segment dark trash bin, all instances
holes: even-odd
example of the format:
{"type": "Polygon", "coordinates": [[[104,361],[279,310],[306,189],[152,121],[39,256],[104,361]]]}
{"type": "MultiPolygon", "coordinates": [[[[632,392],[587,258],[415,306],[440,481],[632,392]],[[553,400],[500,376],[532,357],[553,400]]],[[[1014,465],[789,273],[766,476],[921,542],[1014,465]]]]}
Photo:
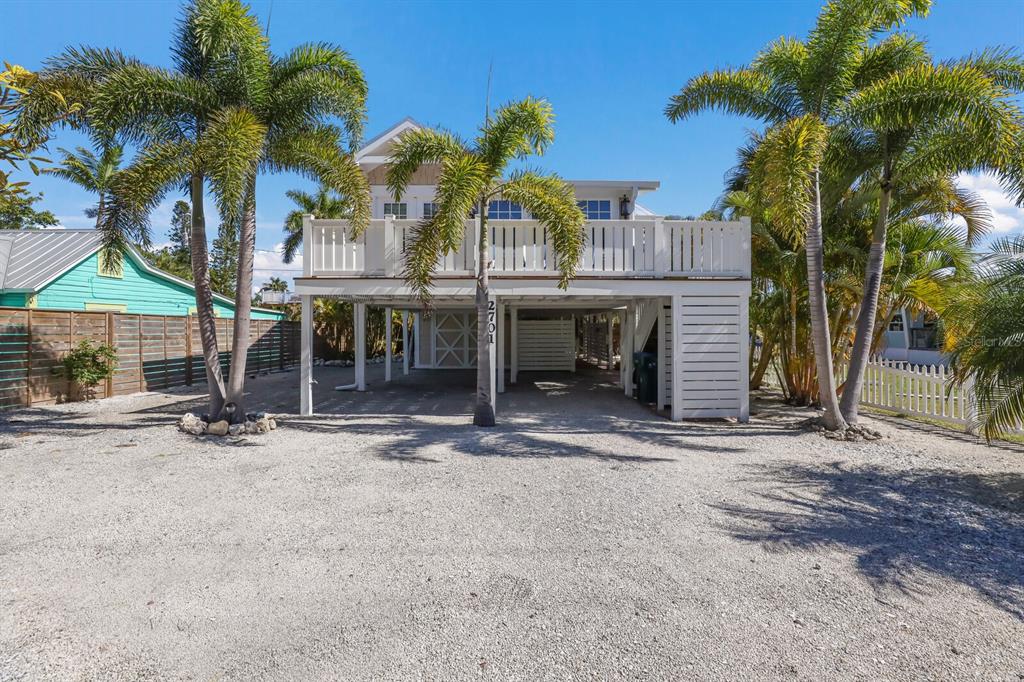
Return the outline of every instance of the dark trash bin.
{"type": "Polygon", "coordinates": [[[636,387],[636,397],[639,402],[650,404],[657,402],[657,357],[655,353],[641,352],[634,352],[633,357],[633,376],[636,387]]]}

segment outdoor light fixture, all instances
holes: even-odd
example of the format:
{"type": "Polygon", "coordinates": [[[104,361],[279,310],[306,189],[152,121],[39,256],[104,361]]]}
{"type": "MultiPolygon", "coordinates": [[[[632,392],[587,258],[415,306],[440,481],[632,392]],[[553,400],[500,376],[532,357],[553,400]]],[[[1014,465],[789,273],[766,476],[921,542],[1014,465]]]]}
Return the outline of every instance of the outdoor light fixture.
{"type": "Polygon", "coordinates": [[[623,195],[620,201],[619,207],[620,211],[620,217],[624,219],[628,219],[632,213],[632,206],[628,195],[623,195]]]}

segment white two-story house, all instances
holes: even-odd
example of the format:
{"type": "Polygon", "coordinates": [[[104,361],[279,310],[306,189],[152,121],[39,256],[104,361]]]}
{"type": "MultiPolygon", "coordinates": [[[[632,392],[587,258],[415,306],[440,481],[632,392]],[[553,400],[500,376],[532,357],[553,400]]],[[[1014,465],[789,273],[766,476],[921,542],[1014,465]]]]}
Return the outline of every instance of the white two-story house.
{"type": "MultiPolygon", "coordinates": [[[[559,288],[554,253],[542,227],[518,204],[495,200],[488,208],[490,279],[496,330],[496,360],[493,364],[496,412],[501,410],[501,393],[524,373],[573,371],[576,360],[580,319],[597,314],[618,321],[623,394],[633,396],[632,352],[646,349],[657,356],[656,408],[667,410],[672,419],[730,417],[745,421],[748,416],[748,304],[750,293],[750,223],[667,220],[637,206],[637,198],[660,187],[657,181],[629,180],[570,180],[586,218],[586,248],[575,277],[566,291],[559,288]]],[[[412,227],[431,214],[438,168],[424,165],[399,201],[391,195],[384,181],[391,144],[404,132],[420,126],[409,118],[368,142],[356,157],[372,185],[372,221],[369,230],[353,241],[347,221],[306,217],[303,246],[303,274],[294,281],[302,302],[301,410],[312,414],[312,298],[330,296],[354,302],[356,347],[355,389],[365,389],[365,306],[378,306],[403,312],[403,349],[415,348],[414,354],[404,353],[403,371],[438,371],[475,366],[476,340],[475,286],[477,218],[468,219],[464,247],[438,262],[431,306],[427,311],[403,279],[403,244],[412,227]]],[[[386,380],[390,380],[391,362],[385,362],[386,380]]]]}

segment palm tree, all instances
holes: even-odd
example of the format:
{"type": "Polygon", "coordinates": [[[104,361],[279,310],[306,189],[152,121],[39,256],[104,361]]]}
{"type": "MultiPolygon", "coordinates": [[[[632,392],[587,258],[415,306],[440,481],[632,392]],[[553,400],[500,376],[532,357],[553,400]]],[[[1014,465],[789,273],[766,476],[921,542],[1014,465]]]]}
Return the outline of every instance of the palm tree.
{"type": "MultiPolygon", "coordinates": [[[[342,50],[323,44],[300,46],[283,58],[273,59],[256,17],[237,0],[192,0],[177,28],[173,47],[175,71],[150,67],[111,51],[72,49],[48,64],[46,84],[76,93],[87,108],[71,120],[104,136],[113,135],[140,148],[137,159],[120,176],[102,228],[107,253],[115,260],[129,241],[148,243],[148,215],[169,189],[187,184],[192,206],[192,263],[201,335],[210,390],[210,414],[244,419],[243,393],[250,319],[255,236],[256,172],[296,171],[355,198],[352,220],[355,226],[369,222],[368,186],[354,159],[340,148],[345,137],[351,146],[360,134],[366,89],[360,70],[342,50]],[[224,225],[239,225],[234,330],[228,382],[224,383],[218,359],[207,241],[202,200],[207,185],[211,189],[224,225]],[[330,116],[341,116],[344,130],[323,122],[330,116]]],[[[54,106],[41,96],[25,115],[27,127],[48,125],[54,106]]]]}
{"type": "Polygon", "coordinates": [[[458,250],[466,237],[466,218],[474,211],[478,217],[476,302],[478,331],[477,374],[477,396],[473,423],[478,426],[494,426],[495,420],[490,385],[490,353],[492,340],[488,330],[488,308],[490,300],[487,217],[489,201],[497,197],[521,204],[544,226],[551,238],[561,276],[560,286],[566,288],[575,274],[584,244],[584,216],[576,204],[572,187],[556,176],[530,171],[514,171],[505,179],[506,168],[510,162],[533,154],[542,155],[554,139],[553,112],[549,103],[544,100],[529,98],[504,105],[485,121],[472,145],[449,133],[425,129],[411,131],[401,136],[392,149],[386,183],[397,201],[404,193],[417,169],[424,164],[438,164],[442,170],[436,186],[436,213],[418,224],[406,249],[405,278],[421,299],[428,301],[438,258],[458,250]]]}
{"type": "Polygon", "coordinates": [[[86,217],[95,218],[97,229],[101,226],[107,199],[113,188],[119,171],[123,155],[123,148],[115,143],[102,146],[99,156],[88,148],[78,147],[74,152],[61,148],[62,157],[57,167],[43,169],[45,173],[51,174],[69,181],[88,191],[98,195],[98,201],[94,206],[85,210],[86,217]]]}
{"type": "Polygon", "coordinates": [[[782,37],[763,50],[748,67],[706,73],[692,78],[669,103],[664,112],[673,123],[710,108],[757,118],[769,126],[755,153],[752,171],[759,176],[764,193],[763,201],[777,227],[796,240],[801,236],[806,259],[810,320],[824,426],[831,430],[845,430],[847,425],[841,413],[833,376],[832,345],[824,283],[821,178],[821,165],[827,149],[830,126],[838,120],[859,76],[863,74],[863,50],[871,37],[914,14],[926,13],[931,0],[835,0],[824,7],[806,42],[782,37]]]}
{"type": "MultiPolygon", "coordinates": [[[[871,166],[863,180],[878,187],[878,212],[873,228],[847,382],[840,404],[843,416],[850,423],[857,423],[860,393],[877,323],[878,303],[893,195],[904,184],[918,183],[925,178],[1012,167],[1016,159],[1016,136],[1020,133],[1021,115],[1011,98],[1024,88],[1024,61],[1007,50],[992,50],[956,63],[932,65],[921,42],[903,35],[895,35],[864,52],[864,62],[882,66],[870,70],[874,79],[853,96],[849,103],[850,119],[873,148],[879,164],[871,166]]],[[[972,230],[968,231],[969,242],[979,236],[972,230]]],[[[1024,201],[1024,190],[1018,200],[1024,201]]]]}
{"type": "Polygon", "coordinates": [[[286,235],[283,247],[283,262],[291,264],[302,244],[303,236],[302,232],[303,216],[310,215],[325,219],[339,219],[348,217],[350,213],[347,200],[325,186],[320,186],[314,195],[300,190],[288,190],[285,195],[299,207],[289,212],[285,219],[284,230],[286,235]]]}
{"type": "Polygon", "coordinates": [[[982,426],[986,439],[990,440],[1019,426],[1024,420],[1024,353],[1021,348],[1024,343],[1024,237],[1017,236],[996,241],[988,255],[983,259],[980,277],[972,285],[962,288],[961,294],[951,307],[951,335],[955,337],[950,361],[955,380],[961,385],[973,380],[977,406],[976,422],[982,426]]]}

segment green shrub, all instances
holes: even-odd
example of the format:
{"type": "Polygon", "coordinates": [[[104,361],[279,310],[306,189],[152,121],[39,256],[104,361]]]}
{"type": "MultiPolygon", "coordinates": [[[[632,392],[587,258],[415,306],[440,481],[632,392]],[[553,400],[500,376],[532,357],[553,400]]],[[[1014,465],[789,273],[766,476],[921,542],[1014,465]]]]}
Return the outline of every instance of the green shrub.
{"type": "Polygon", "coordinates": [[[79,388],[83,397],[87,400],[94,397],[94,389],[101,382],[112,376],[117,364],[116,351],[110,346],[105,344],[95,345],[88,340],[82,340],[66,354],[62,361],[65,377],[79,388]]]}

